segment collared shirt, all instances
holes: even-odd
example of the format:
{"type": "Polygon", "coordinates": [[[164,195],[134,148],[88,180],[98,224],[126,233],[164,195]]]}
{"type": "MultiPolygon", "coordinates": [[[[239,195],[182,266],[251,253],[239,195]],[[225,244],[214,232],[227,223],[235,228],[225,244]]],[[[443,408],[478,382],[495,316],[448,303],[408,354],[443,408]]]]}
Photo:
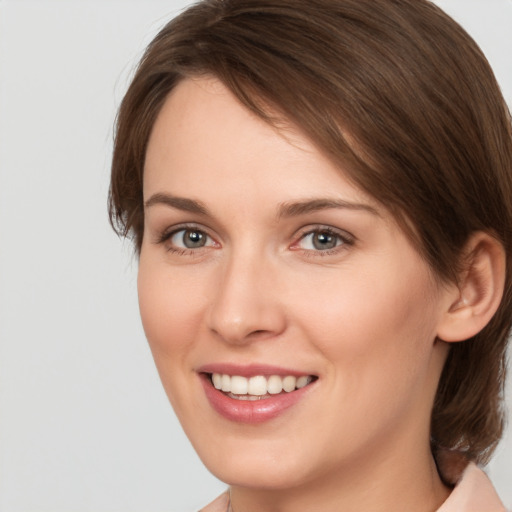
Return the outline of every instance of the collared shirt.
{"type": "Polygon", "coordinates": [[[229,503],[229,494],[227,490],[226,492],[221,495],[208,505],[198,512],[227,512],[229,503]]]}
{"type": "Polygon", "coordinates": [[[470,463],[463,472],[462,476],[447,499],[437,512],[506,512],[505,508],[498,496],[493,486],[485,473],[474,463],[470,463]]]}

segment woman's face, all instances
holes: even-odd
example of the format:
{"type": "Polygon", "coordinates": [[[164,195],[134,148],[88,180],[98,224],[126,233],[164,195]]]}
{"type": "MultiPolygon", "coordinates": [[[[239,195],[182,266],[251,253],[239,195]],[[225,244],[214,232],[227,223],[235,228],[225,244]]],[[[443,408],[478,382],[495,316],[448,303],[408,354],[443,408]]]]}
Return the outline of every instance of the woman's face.
{"type": "Polygon", "coordinates": [[[447,307],[446,289],[436,283],[429,269],[387,211],[353,185],[297,128],[278,131],[248,112],[219,82],[213,79],[183,80],[171,93],[159,115],[150,138],[144,176],[145,230],[140,259],[138,286],[143,325],[166,392],[190,440],[207,467],[220,478],[232,484],[272,489],[308,484],[327,475],[357,474],[357,469],[379,463],[413,465],[428,454],[430,411],[446,352],[444,344],[435,342],[437,329],[447,307]]]}

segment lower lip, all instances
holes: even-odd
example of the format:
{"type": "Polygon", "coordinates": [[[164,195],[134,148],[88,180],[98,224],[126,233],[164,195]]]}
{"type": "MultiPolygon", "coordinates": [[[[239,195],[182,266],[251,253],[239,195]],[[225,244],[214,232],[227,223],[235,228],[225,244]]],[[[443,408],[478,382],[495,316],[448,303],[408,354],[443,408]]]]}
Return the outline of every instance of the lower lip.
{"type": "Polygon", "coordinates": [[[212,384],[209,376],[205,374],[200,375],[206,396],[215,411],[230,421],[244,423],[255,424],[264,422],[275,418],[294,405],[302,399],[310,390],[313,384],[308,385],[303,388],[287,393],[283,393],[275,395],[262,399],[253,401],[245,400],[239,400],[231,398],[224,393],[216,389],[212,384]]]}

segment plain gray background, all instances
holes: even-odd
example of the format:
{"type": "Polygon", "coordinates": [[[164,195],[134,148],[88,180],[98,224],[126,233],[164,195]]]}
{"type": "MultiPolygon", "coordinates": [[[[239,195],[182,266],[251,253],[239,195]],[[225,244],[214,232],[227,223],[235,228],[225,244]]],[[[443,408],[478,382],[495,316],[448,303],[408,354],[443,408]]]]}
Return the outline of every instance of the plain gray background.
{"type": "MultiPolygon", "coordinates": [[[[136,264],[128,244],[117,239],[108,227],[106,207],[113,119],[134,66],[145,46],[161,26],[188,2],[182,1],[0,0],[0,512],[66,512],[193,511],[205,504],[225,488],[204,469],[180,429],[160,385],[139,321],[136,294],[136,264]]],[[[512,105],[512,0],[439,0],[439,4],[460,21],[482,46],[496,72],[508,102],[512,105]]],[[[511,427],[488,470],[507,505],[512,506],[512,431],[511,427]]],[[[512,387],[509,382],[509,407],[512,403],[512,387]]]]}

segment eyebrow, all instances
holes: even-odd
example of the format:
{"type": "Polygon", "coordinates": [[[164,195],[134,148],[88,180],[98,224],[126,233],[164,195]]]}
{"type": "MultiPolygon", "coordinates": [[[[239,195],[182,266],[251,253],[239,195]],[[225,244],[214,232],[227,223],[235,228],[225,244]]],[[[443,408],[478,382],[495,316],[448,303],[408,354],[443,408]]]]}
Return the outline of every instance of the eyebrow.
{"type": "Polygon", "coordinates": [[[179,197],[163,193],[156,193],[149,198],[144,204],[145,208],[160,204],[175,208],[184,211],[204,215],[209,215],[208,210],[204,204],[198,201],[187,198],[179,197]]]}
{"type": "Polygon", "coordinates": [[[278,213],[278,218],[298,216],[327,209],[344,209],[365,211],[377,216],[381,216],[377,209],[367,204],[350,202],[340,199],[315,199],[296,202],[283,203],[279,208],[278,213]]]}
{"type": "MultiPolygon", "coordinates": [[[[278,209],[277,218],[288,218],[328,209],[346,209],[360,211],[365,211],[380,217],[378,210],[369,205],[361,203],[355,203],[340,199],[321,198],[294,202],[290,202],[282,203],[278,209]]],[[[155,205],[164,205],[184,211],[198,214],[206,216],[210,215],[209,210],[202,202],[195,200],[164,193],[155,193],[144,203],[146,209],[155,205]]]]}

